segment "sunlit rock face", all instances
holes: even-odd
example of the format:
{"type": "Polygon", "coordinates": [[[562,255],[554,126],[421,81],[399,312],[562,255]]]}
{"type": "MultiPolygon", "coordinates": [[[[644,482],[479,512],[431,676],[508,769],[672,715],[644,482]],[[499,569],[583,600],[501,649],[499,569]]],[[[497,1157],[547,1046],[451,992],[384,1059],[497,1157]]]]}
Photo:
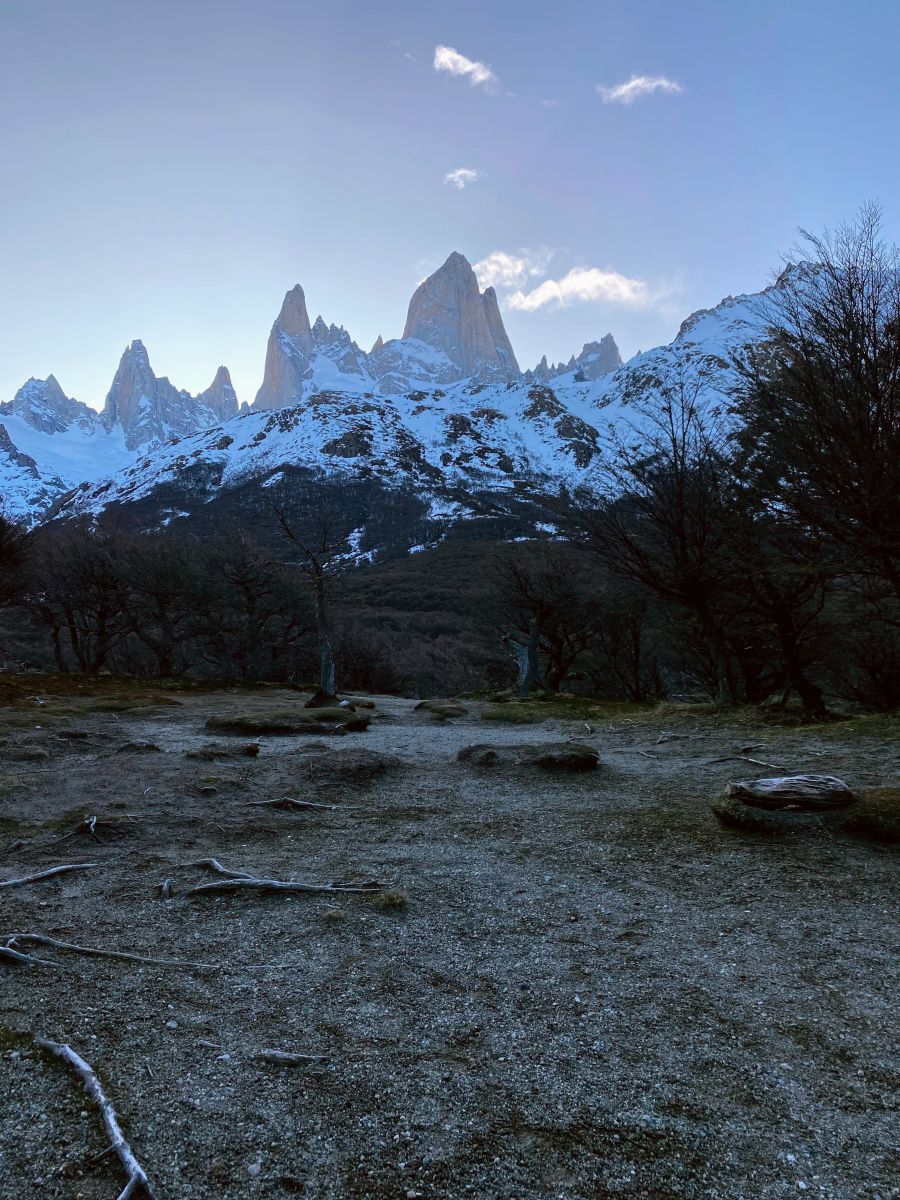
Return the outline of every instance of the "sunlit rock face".
{"type": "Polygon", "coordinates": [[[123,353],[106,400],[102,416],[108,430],[120,426],[124,433],[126,446],[130,449],[159,445],[175,437],[190,435],[207,427],[216,420],[215,414],[184,390],[177,389],[166,377],[156,377],[151,367],[147,351],[141,340],[135,340],[123,353]]]}
{"type": "Polygon", "coordinates": [[[443,353],[458,370],[461,378],[489,381],[519,377],[519,368],[501,318],[494,289],[490,288],[482,295],[473,269],[463,255],[453,252],[443,265],[418,287],[410,302],[403,339],[416,339],[443,353]]]}
{"type": "Polygon", "coordinates": [[[237,398],[228,368],[220,365],[209,388],[197,395],[196,401],[210,410],[218,422],[225,421],[237,414],[239,407],[237,398]]]}

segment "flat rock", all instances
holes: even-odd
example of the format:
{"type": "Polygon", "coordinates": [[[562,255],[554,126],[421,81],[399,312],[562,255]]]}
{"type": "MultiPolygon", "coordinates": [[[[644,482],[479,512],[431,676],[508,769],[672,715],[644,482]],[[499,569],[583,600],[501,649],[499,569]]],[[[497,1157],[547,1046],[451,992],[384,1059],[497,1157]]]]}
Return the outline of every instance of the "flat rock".
{"type": "Polygon", "coordinates": [[[847,784],[837,777],[826,775],[797,775],[731,782],[726,789],[726,796],[751,807],[769,810],[790,810],[820,812],[846,808],[856,803],[856,799],[847,784]]]}
{"type": "Polygon", "coordinates": [[[579,742],[563,742],[526,745],[504,745],[476,744],[462,749],[457,756],[458,761],[481,767],[534,767],[550,770],[577,772],[596,768],[599,763],[598,751],[579,742]]]}

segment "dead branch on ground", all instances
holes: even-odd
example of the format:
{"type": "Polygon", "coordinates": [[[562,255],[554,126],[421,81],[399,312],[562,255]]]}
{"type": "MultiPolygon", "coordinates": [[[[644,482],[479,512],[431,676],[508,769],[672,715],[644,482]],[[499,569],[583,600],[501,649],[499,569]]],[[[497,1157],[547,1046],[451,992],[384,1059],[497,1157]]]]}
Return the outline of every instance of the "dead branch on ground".
{"type": "Polygon", "coordinates": [[[300,800],[285,797],[272,800],[246,802],[246,806],[255,807],[268,807],[286,810],[315,810],[336,811],[340,809],[348,809],[355,806],[332,805],[300,800]]]}
{"type": "Polygon", "coordinates": [[[313,894],[365,894],[382,890],[383,885],[375,880],[357,885],[333,884],[309,884],[291,880],[282,880],[254,877],[245,872],[239,872],[224,868],[216,859],[205,859],[189,865],[204,867],[225,877],[221,880],[195,886],[187,895],[199,895],[243,890],[313,894]]]}
{"type": "Polygon", "coordinates": [[[123,951],[84,946],[55,939],[42,934],[18,932],[0,935],[0,951],[11,951],[10,959],[14,955],[18,956],[15,961],[24,961],[35,964],[56,966],[57,964],[35,958],[18,950],[20,946],[39,946],[84,956],[109,958],[148,965],[210,971],[216,971],[222,969],[215,964],[203,963],[182,960],[153,958],[123,951]]]}
{"type": "Polygon", "coordinates": [[[95,1071],[70,1045],[53,1041],[39,1036],[35,1038],[35,1044],[57,1056],[74,1069],[79,1076],[86,1091],[99,1107],[105,1129],[111,1144],[111,1148],[117,1155],[128,1177],[127,1185],[116,1200],[126,1200],[141,1191],[150,1200],[154,1200],[154,1194],[146,1174],[134,1154],[121,1129],[116,1112],[106,1095],[95,1071]]]}
{"type": "Polygon", "coordinates": [[[21,885],[70,872],[96,868],[100,864],[89,862],[90,863],[67,864],[60,865],[37,872],[27,876],[8,880],[0,881],[0,888],[4,888],[21,885]]]}
{"type": "Polygon", "coordinates": [[[281,1065],[303,1065],[330,1060],[330,1056],[323,1054],[309,1054],[284,1051],[272,1048],[265,1048],[254,1053],[250,1056],[255,1059],[281,1065]]]}
{"type": "Polygon", "coordinates": [[[731,755],[709,760],[705,765],[711,765],[734,761],[740,761],[764,768],[784,772],[787,768],[743,755],[731,755]]]}

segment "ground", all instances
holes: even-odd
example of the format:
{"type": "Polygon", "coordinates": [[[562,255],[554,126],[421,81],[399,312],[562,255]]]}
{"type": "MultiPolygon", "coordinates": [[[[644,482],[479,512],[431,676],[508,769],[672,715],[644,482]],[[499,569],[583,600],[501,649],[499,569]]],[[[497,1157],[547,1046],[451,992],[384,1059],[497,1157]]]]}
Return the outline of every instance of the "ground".
{"type": "Polygon", "coordinates": [[[35,1033],[70,1043],[97,1071],[160,1198],[431,1198],[772,1200],[804,1193],[834,1200],[897,1197],[897,861],[894,850],[816,823],[776,839],[719,827],[709,807],[728,781],[773,771],[726,756],[742,754],[783,769],[840,773],[853,787],[897,785],[900,745],[887,726],[781,729],[689,709],[468,707],[468,716],[443,721],[403,700],[376,696],[369,730],[340,737],[262,737],[259,757],[193,758],[185,754],[212,743],[237,749],[248,741],[203,730],[210,715],[285,713],[304,703],[296,690],[118,691],[108,683],[46,691],[37,678],[0,711],[0,878],[11,879],[60,862],[97,861],[97,869],[0,890],[3,931],[37,932],[85,945],[212,964],[212,971],[36,951],[58,967],[0,965],[0,1197],[112,1200],[126,1181],[74,1073],[33,1046],[35,1033]],[[262,875],[316,882],[381,880],[390,894],[188,896],[191,886],[215,878],[190,863],[206,857],[262,875]],[[460,748],[480,742],[523,744],[571,739],[598,749],[600,767],[573,775],[527,766],[474,767],[455,761],[460,748]],[[301,811],[255,808],[249,802],[288,796],[336,807],[301,811]],[[256,1057],[269,1047],[327,1057],[291,1067],[256,1057]],[[85,815],[100,815],[101,843],[74,831],[85,815]]]}

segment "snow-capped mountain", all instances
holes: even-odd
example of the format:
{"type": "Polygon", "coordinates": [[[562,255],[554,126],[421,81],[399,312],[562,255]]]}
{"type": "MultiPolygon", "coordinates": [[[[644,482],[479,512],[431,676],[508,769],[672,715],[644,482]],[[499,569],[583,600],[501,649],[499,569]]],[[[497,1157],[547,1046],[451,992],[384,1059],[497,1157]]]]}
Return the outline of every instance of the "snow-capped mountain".
{"type": "Polygon", "coordinates": [[[195,398],[152,374],[145,348],[137,341],[124,354],[102,415],[65,397],[55,380],[31,381],[0,414],[0,484],[7,514],[24,521],[91,513],[115,506],[146,528],[228,504],[259,505],[274,480],[356,480],[382,498],[368,507],[384,509],[389,495],[406,495],[406,532],[395,536],[409,547],[436,534],[434,530],[480,513],[511,513],[523,496],[565,485],[600,485],[606,436],[640,417],[636,402],[650,400],[674,368],[703,379],[711,397],[727,394],[734,383],[733,354],[768,337],[774,289],[789,285],[784,278],[761,294],[730,298],[687,319],[673,342],[622,364],[611,334],[589,345],[567,364],[520,374],[492,291],[480,293],[471,266],[455,253],[413,295],[404,335],[363,351],[343,328],[310,321],[301,287],[289,291],[269,337],[264,380],[253,409],[239,408],[227,372],[221,367],[211,388],[195,398]]]}

